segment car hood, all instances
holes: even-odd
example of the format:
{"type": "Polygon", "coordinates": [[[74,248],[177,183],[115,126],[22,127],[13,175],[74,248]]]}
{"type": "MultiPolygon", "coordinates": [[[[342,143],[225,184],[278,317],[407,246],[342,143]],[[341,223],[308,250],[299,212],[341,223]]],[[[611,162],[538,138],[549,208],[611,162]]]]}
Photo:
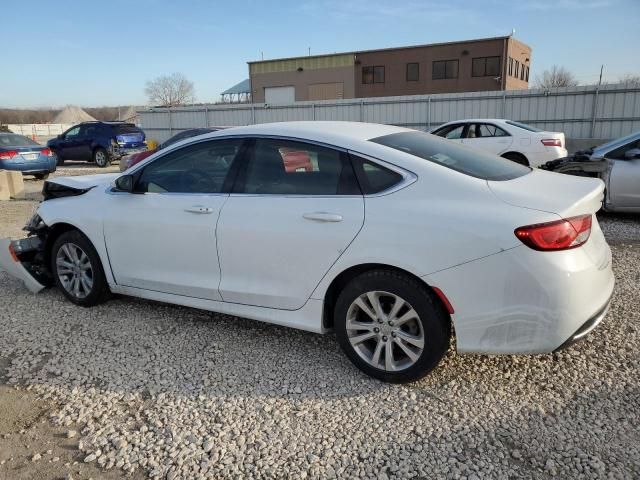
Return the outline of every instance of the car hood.
{"type": "Polygon", "coordinates": [[[604,184],[601,179],[573,176],[533,169],[532,173],[507,181],[488,181],[487,184],[494,195],[504,202],[512,205],[556,214],[563,218],[590,213],[594,213],[601,208],[604,197],[604,184]]]}
{"type": "Polygon", "coordinates": [[[100,174],[83,176],[61,177],[45,181],[42,192],[45,201],[57,198],[82,195],[93,188],[101,185],[108,186],[121,174],[100,174]]]}
{"type": "Polygon", "coordinates": [[[60,177],[48,180],[47,183],[50,183],[71,188],[86,189],[101,185],[108,185],[121,175],[120,173],[115,173],[113,174],[99,174],[80,176],[60,177]]]}

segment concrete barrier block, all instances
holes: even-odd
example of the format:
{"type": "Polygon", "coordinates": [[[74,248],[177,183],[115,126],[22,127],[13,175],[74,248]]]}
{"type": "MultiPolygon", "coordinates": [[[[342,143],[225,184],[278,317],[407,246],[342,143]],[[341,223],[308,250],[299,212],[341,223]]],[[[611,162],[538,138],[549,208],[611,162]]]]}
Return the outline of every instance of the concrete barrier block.
{"type": "Polygon", "coordinates": [[[10,196],[15,199],[24,197],[25,191],[23,177],[22,173],[18,171],[7,171],[8,177],[10,196]]]}
{"type": "Polygon", "coordinates": [[[11,196],[9,186],[9,177],[6,171],[0,169],[0,201],[5,200],[9,200],[11,196]]]}

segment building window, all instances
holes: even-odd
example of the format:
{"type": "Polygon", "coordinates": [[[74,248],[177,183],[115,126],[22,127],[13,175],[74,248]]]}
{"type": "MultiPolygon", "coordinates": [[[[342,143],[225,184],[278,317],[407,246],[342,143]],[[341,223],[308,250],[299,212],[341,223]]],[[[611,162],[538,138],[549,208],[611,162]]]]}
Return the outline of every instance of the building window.
{"type": "Polygon", "coordinates": [[[514,61],[512,57],[509,57],[508,62],[508,74],[509,76],[513,76],[513,65],[514,61]]]}
{"type": "Polygon", "coordinates": [[[520,80],[524,81],[525,77],[525,71],[526,67],[523,63],[521,70],[520,80]]]}
{"type": "Polygon", "coordinates": [[[529,68],[528,66],[524,67],[526,68],[525,81],[528,82],[529,80],[529,68]]]}
{"type": "Polygon", "coordinates": [[[369,66],[367,67],[362,67],[362,84],[385,83],[385,66],[369,66]]]}
{"type": "Polygon", "coordinates": [[[472,77],[495,76],[500,76],[500,56],[494,56],[492,57],[483,57],[473,58],[472,65],[472,77]]]}
{"type": "Polygon", "coordinates": [[[517,78],[519,77],[520,65],[519,61],[516,60],[515,63],[514,74],[515,78],[517,78]]]}
{"type": "Polygon", "coordinates": [[[434,61],[432,65],[432,79],[453,79],[458,78],[458,60],[445,60],[443,61],[434,61]]]}
{"type": "Polygon", "coordinates": [[[407,63],[406,72],[406,80],[409,81],[418,81],[419,79],[419,64],[417,63],[407,63]]]}

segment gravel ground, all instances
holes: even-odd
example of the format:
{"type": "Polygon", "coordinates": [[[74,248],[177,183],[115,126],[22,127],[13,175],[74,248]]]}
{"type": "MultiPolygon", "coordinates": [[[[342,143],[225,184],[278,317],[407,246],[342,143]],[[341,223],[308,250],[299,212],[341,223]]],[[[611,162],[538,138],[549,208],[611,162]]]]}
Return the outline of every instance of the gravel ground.
{"type": "MultiPolygon", "coordinates": [[[[612,246],[617,283],[612,308],[605,322],[582,342],[561,353],[537,356],[462,356],[451,352],[437,370],[420,382],[402,386],[385,385],[360,374],[340,352],[335,339],[218,314],[122,297],[90,310],[74,306],[53,288],[35,296],[0,271],[0,375],[8,391],[32,393],[53,429],[77,431],[77,435],[63,440],[76,449],[67,469],[77,477],[78,466],[93,465],[105,474],[144,475],[163,479],[280,477],[303,478],[553,478],[640,478],[640,380],[637,375],[640,365],[640,218],[608,216],[601,221],[612,246]]],[[[8,445],[27,442],[28,429],[0,439],[0,478],[16,478],[15,473],[52,461],[46,452],[24,449],[8,461],[8,445]]],[[[32,210],[34,202],[0,202],[0,235],[16,236],[32,210]]],[[[92,474],[81,470],[82,479],[92,474]]]]}

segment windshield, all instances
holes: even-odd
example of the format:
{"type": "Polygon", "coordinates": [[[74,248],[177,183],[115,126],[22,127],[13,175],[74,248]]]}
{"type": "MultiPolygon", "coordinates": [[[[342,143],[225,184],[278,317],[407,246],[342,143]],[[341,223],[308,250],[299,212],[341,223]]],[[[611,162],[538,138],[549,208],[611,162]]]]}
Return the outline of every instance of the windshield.
{"type": "Polygon", "coordinates": [[[15,134],[0,134],[0,147],[27,147],[36,145],[40,145],[38,143],[24,136],[15,134]]]}
{"type": "Polygon", "coordinates": [[[636,139],[640,139],[640,132],[636,132],[621,138],[616,139],[591,149],[592,153],[602,154],[603,155],[607,153],[608,151],[631,142],[636,139]]]}
{"type": "Polygon", "coordinates": [[[375,138],[370,141],[398,150],[402,151],[467,175],[487,180],[509,180],[525,175],[532,170],[528,167],[524,166],[498,156],[478,150],[473,150],[458,145],[453,142],[435,137],[426,133],[416,131],[396,133],[375,138]]]}
{"type": "Polygon", "coordinates": [[[542,132],[543,130],[538,129],[529,125],[513,121],[507,120],[506,123],[512,126],[513,126],[532,132],[542,132]]]}
{"type": "Polygon", "coordinates": [[[118,134],[128,134],[141,133],[141,130],[133,125],[117,125],[113,127],[117,135],[118,134]]]}

